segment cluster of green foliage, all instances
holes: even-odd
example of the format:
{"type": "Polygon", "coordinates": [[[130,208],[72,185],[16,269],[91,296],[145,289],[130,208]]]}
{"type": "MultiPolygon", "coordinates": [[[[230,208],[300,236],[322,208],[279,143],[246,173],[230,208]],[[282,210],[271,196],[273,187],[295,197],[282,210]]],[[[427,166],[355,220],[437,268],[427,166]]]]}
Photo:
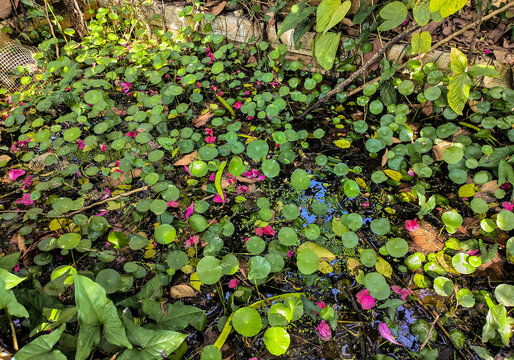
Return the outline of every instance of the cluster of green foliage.
{"type": "MultiPolygon", "coordinates": [[[[246,337],[262,336],[267,351],[278,356],[288,352],[290,325],[308,315],[315,321],[326,320],[333,331],[338,327],[338,310],[333,306],[319,307],[300,293],[285,293],[262,301],[258,290],[285,271],[293,272],[308,286],[315,286],[320,278],[346,270],[386,311],[380,314],[395,335],[400,331],[394,320],[397,309],[414,298],[399,299],[393,287],[400,272],[417,289],[427,289],[444,298],[449,310],[444,316],[445,325],[458,326],[458,311],[485,306],[481,341],[505,348],[512,336],[507,308],[513,306],[513,286],[502,282],[494,289],[471,289],[467,277],[500,253],[506,263],[514,260],[514,237],[500,250],[497,239],[514,229],[513,209],[498,210],[499,200],[512,205],[513,160],[514,120],[514,91],[505,88],[477,89],[473,77],[497,75],[493,68],[467,67],[463,53],[452,49],[452,77],[433,64],[409,61],[410,79],[395,77],[396,67],[384,59],[381,81],[366,86],[360,96],[344,105],[362,111],[361,120],[343,116],[345,93],[337,94],[337,104],[327,105],[326,117],[318,125],[311,114],[307,130],[292,121],[298,113],[331,90],[321,74],[304,71],[301,62],[286,60],[286,46],[270,49],[267,42],[238,46],[224,42],[223,36],[209,32],[214,15],[195,13],[189,5],[180,14],[190,22],[177,34],[157,30],[151,35],[132,16],[132,7],[100,10],[89,26],[90,34],[80,42],[68,41],[58,59],[53,59],[54,38],[41,42],[39,63],[43,69],[38,81],[22,92],[11,95],[3,130],[13,145],[3,147],[14,155],[1,158],[14,206],[0,213],[5,226],[39,253],[15,274],[20,252],[0,257],[0,329],[9,329],[14,317],[23,320],[23,347],[14,358],[85,359],[99,352],[120,358],[181,359],[187,351],[186,329],[205,330],[207,310],[178,301],[168,302],[163,288],[186,277],[194,289],[215,288],[226,315],[217,319],[221,335],[215,343],[202,349],[202,360],[221,359],[221,348],[231,331],[246,337]],[[467,218],[480,219],[480,230],[467,240],[450,238],[439,252],[410,254],[403,220],[395,216],[396,201],[415,208],[419,217],[438,217],[444,233],[455,234],[467,218]],[[348,212],[339,201],[361,202],[378,187],[388,193],[385,201],[375,202],[372,220],[360,209],[348,212]],[[381,168],[363,168],[352,165],[345,152],[358,147],[372,159],[383,157],[381,168]],[[308,197],[315,181],[334,180],[323,199],[308,197]],[[458,198],[439,193],[433,180],[437,176],[456,190],[458,198]],[[492,200],[474,196],[494,180],[498,184],[492,200]],[[308,153],[317,141],[326,143],[337,151],[308,153]],[[241,283],[229,287],[229,298],[223,297],[228,282],[241,272],[241,283]],[[424,119],[423,110],[430,105],[433,115],[424,119]],[[401,184],[408,184],[410,192],[397,193],[401,184]],[[371,235],[377,247],[371,245],[362,233],[371,235]],[[259,58],[255,63],[244,60],[250,56],[259,58]],[[477,104],[465,108],[468,98],[477,104]],[[454,89],[464,84],[461,94],[454,89]],[[202,33],[192,30],[200,24],[202,33]],[[345,131],[339,139],[332,135],[345,131]]],[[[429,336],[432,343],[438,338],[427,320],[420,318],[409,329],[422,342],[429,336]]],[[[315,26],[325,33],[345,16],[348,5],[338,5],[336,18],[321,17],[315,26]]],[[[451,339],[462,348],[467,335],[454,329],[451,339]]],[[[414,354],[426,360],[437,357],[437,347],[414,354]]],[[[398,20],[381,13],[395,1],[379,11],[385,25],[398,20]]],[[[476,346],[475,351],[485,355],[488,349],[476,346]]]]}

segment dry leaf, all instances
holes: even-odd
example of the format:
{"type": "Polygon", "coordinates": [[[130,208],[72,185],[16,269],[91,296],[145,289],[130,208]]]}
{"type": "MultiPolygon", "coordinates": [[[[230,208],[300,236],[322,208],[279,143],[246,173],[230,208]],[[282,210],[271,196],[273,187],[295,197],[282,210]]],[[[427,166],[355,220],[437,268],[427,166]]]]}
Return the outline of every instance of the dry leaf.
{"type": "Polygon", "coordinates": [[[177,161],[172,165],[176,166],[186,166],[192,163],[197,157],[197,151],[195,151],[191,153],[186,155],[177,161]]]}
{"type": "Polygon", "coordinates": [[[218,15],[222,12],[226,5],[227,4],[226,1],[222,1],[222,2],[215,6],[210,9],[211,10],[206,13],[217,15],[218,15]]]}
{"type": "Polygon", "coordinates": [[[435,161],[440,161],[444,160],[444,151],[448,148],[452,146],[452,143],[451,143],[447,141],[443,141],[438,144],[434,146],[433,145],[433,150],[435,161]]]}
{"type": "Polygon", "coordinates": [[[381,167],[383,167],[387,164],[388,160],[387,154],[388,152],[388,148],[386,148],[385,152],[382,157],[381,162],[381,167]]]}
{"type": "Polygon", "coordinates": [[[198,128],[204,126],[209,120],[213,115],[210,111],[207,112],[193,119],[192,122],[193,126],[197,127],[198,128]]]}
{"type": "MultiPolygon", "coordinates": [[[[370,52],[364,54],[363,59],[363,63],[367,63],[383,46],[382,43],[379,38],[376,38],[373,42],[372,44],[373,48],[370,52]]],[[[380,62],[380,58],[370,66],[368,71],[373,71],[377,70],[380,62]]]]}
{"type": "Polygon", "coordinates": [[[413,241],[414,242],[410,244],[409,249],[411,251],[418,251],[424,254],[441,250],[444,246],[446,240],[444,236],[439,234],[439,229],[431,224],[424,220],[420,220],[419,223],[419,227],[417,230],[409,232],[409,234],[413,241]]]}
{"type": "Polygon", "coordinates": [[[493,180],[481,185],[480,190],[480,192],[478,192],[473,196],[476,198],[481,198],[487,202],[487,203],[491,203],[497,200],[494,194],[498,189],[498,184],[497,180],[493,180]]]}
{"type": "Polygon", "coordinates": [[[19,252],[24,253],[28,250],[25,244],[25,238],[21,235],[19,233],[15,233],[10,240],[8,253],[19,252]]]}
{"type": "Polygon", "coordinates": [[[177,285],[170,288],[170,296],[175,299],[185,298],[190,297],[195,297],[197,294],[195,290],[190,286],[186,284],[179,284],[181,285],[177,285]]]}
{"type": "Polygon", "coordinates": [[[6,162],[7,163],[11,158],[10,156],[6,155],[0,155],[0,163],[6,162]]]}

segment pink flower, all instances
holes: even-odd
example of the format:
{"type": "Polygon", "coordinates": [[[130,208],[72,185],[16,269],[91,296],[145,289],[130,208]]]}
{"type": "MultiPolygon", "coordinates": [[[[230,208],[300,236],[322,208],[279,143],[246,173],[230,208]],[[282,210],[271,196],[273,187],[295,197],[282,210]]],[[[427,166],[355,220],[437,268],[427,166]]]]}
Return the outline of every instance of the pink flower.
{"type": "Polygon", "coordinates": [[[406,301],[407,296],[413,293],[412,290],[405,288],[401,288],[398,286],[395,285],[391,287],[396,294],[400,295],[403,301],[406,301]]]}
{"type": "Polygon", "coordinates": [[[249,91],[245,91],[244,94],[248,96],[249,94],[250,96],[250,92],[249,91]]]}
{"type": "Polygon", "coordinates": [[[208,143],[214,143],[216,141],[216,137],[210,136],[209,136],[205,138],[205,142],[208,143]]]}
{"type": "Polygon", "coordinates": [[[99,213],[94,215],[95,216],[102,216],[108,213],[110,211],[107,210],[105,211],[103,211],[99,213]]]}
{"type": "Polygon", "coordinates": [[[514,204],[509,202],[502,202],[502,206],[503,206],[505,210],[510,211],[512,212],[514,209],[514,204]]]}
{"type": "Polygon", "coordinates": [[[357,301],[361,306],[364,310],[369,310],[375,307],[375,298],[374,298],[369,294],[369,290],[365,289],[360,291],[360,292],[356,294],[357,301]]]}
{"type": "Polygon", "coordinates": [[[189,236],[191,237],[187,240],[186,240],[185,244],[184,244],[186,248],[194,246],[198,244],[199,238],[198,236],[189,236]]]}
{"type": "Polygon", "coordinates": [[[382,323],[379,324],[378,329],[381,336],[385,339],[389,341],[394,344],[401,345],[399,342],[397,342],[392,334],[390,329],[388,328],[387,324],[382,322],[382,323]]]}
{"type": "Polygon", "coordinates": [[[215,181],[215,177],[216,173],[212,173],[209,178],[209,181],[215,181]]]}
{"type": "Polygon", "coordinates": [[[170,207],[171,207],[175,208],[179,206],[179,203],[176,201],[169,201],[171,202],[167,202],[167,206],[170,207]]]}
{"type": "Polygon", "coordinates": [[[137,134],[137,132],[135,131],[131,131],[127,132],[126,136],[133,138],[136,138],[137,134]]]}
{"type": "Polygon", "coordinates": [[[317,305],[322,309],[324,309],[326,306],[327,305],[323,302],[316,302],[316,306],[317,305]]]}
{"type": "Polygon", "coordinates": [[[189,175],[191,176],[191,174],[187,165],[184,165],[184,168],[189,175]]]}
{"type": "Polygon", "coordinates": [[[316,329],[316,332],[322,341],[330,341],[332,337],[330,326],[324,321],[323,319],[316,329]]]}
{"type": "Polygon", "coordinates": [[[17,205],[18,204],[22,204],[26,206],[33,204],[34,201],[30,198],[30,194],[28,193],[27,193],[20,198],[16,200],[17,205]]]}
{"type": "Polygon", "coordinates": [[[231,279],[228,284],[228,286],[231,290],[232,289],[236,288],[239,282],[239,280],[237,279],[231,279]]]}
{"type": "Polygon", "coordinates": [[[249,189],[248,190],[248,186],[242,185],[240,186],[238,186],[237,191],[238,194],[247,193],[249,189]]]}
{"type": "Polygon", "coordinates": [[[414,170],[413,169],[409,169],[408,174],[412,177],[416,176],[415,175],[414,170]]]}
{"type": "Polygon", "coordinates": [[[106,144],[102,144],[100,147],[100,151],[103,152],[107,150],[107,146],[106,144]]]}
{"type": "Polygon", "coordinates": [[[13,181],[20,177],[21,176],[25,174],[25,171],[22,169],[11,169],[9,173],[9,178],[13,181]]]}
{"type": "Polygon", "coordinates": [[[20,269],[20,264],[18,263],[14,266],[13,270],[14,272],[18,272],[20,269]]]}
{"type": "Polygon", "coordinates": [[[191,216],[194,211],[194,204],[192,201],[189,207],[188,207],[186,211],[185,218],[187,219],[191,216]]]}
{"type": "Polygon", "coordinates": [[[472,256],[476,256],[480,254],[480,250],[476,249],[472,250],[469,250],[467,253],[467,255],[472,256]]]}
{"type": "Polygon", "coordinates": [[[247,360],[258,360],[258,358],[257,357],[253,357],[249,359],[247,360]]]}
{"type": "Polygon", "coordinates": [[[368,208],[370,206],[369,202],[364,202],[360,204],[362,205],[361,206],[364,208],[368,208]]]}
{"type": "Polygon", "coordinates": [[[218,194],[217,193],[213,200],[216,203],[224,203],[226,198],[226,197],[223,193],[223,198],[218,194]]]}
{"type": "Polygon", "coordinates": [[[289,250],[286,256],[289,258],[291,258],[294,254],[294,252],[290,250],[289,250]]]}
{"type": "Polygon", "coordinates": [[[500,189],[507,190],[509,190],[511,187],[511,185],[508,181],[506,182],[500,186],[500,189]]]}
{"type": "Polygon", "coordinates": [[[259,236],[268,235],[274,236],[275,234],[275,230],[272,229],[271,225],[268,225],[268,226],[255,229],[255,233],[259,236]]]}
{"type": "Polygon", "coordinates": [[[239,101],[235,103],[234,106],[235,109],[240,109],[242,106],[242,102],[239,102],[239,101]]]}
{"type": "Polygon", "coordinates": [[[84,141],[80,140],[77,141],[78,148],[79,150],[83,150],[85,147],[86,146],[84,141]]]}
{"type": "Polygon", "coordinates": [[[105,247],[110,247],[111,244],[108,240],[105,244],[105,247]]]}
{"type": "Polygon", "coordinates": [[[14,154],[18,153],[20,150],[16,145],[16,143],[12,143],[11,147],[10,148],[10,152],[14,154]]]}
{"type": "Polygon", "coordinates": [[[213,136],[213,129],[209,128],[206,128],[204,132],[206,135],[213,136]]]}
{"type": "Polygon", "coordinates": [[[419,227],[419,225],[417,221],[417,218],[413,219],[415,220],[407,220],[405,221],[405,225],[406,229],[410,232],[416,231],[419,227]]]}
{"type": "Polygon", "coordinates": [[[489,49],[485,49],[484,52],[487,56],[490,52],[489,49]]]}
{"type": "Polygon", "coordinates": [[[409,20],[408,16],[401,25],[402,26],[406,26],[404,25],[408,24],[409,20]]]}
{"type": "Polygon", "coordinates": [[[23,184],[21,187],[23,189],[30,187],[32,183],[30,174],[29,176],[28,176],[24,179],[23,184]]]}
{"type": "Polygon", "coordinates": [[[132,84],[128,82],[123,82],[125,83],[121,83],[121,91],[124,93],[128,93],[130,90],[132,86],[132,84]]]}

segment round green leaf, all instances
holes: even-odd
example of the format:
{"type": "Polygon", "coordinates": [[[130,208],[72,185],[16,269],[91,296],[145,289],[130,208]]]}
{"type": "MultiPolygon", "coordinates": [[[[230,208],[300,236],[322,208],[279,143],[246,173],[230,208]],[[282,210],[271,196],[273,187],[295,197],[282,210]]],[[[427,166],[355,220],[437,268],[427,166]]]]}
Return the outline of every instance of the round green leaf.
{"type": "Polygon", "coordinates": [[[207,345],[202,351],[201,356],[201,360],[222,360],[222,354],[220,350],[216,346],[212,345],[207,345]]]}
{"type": "Polygon", "coordinates": [[[282,327],[271,327],[267,329],[264,335],[264,342],[266,347],[270,353],[276,356],[280,356],[286,352],[290,344],[290,337],[286,330],[282,327]]]}
{"type": "Polygon", "coordinates": [[[203,283],[209,285],[216,284],[214,283],[218,282],[222,275],[223,274],[220,260],[212,256],[204,256],[198,263],[196,270],[197,275],[199,280],[203,283]]]}
{"type": "Polygon", "coordinates": [[[254,309],[248,307],[244,307],[237,310],[234,314],[232,321],[232,325],[235,330],[240,334],[247,337],[251,337],[257,335],[261,331],[262,327],[262,320],[260,314],[254,309]]]}
{"type": "Polygon", "coordinates": [[[121,282],[121,278],[120,274],[116,271],[112,269],[102,269],[98,274],[95,280],[97,283],[103,286],[107,294],[111,294],[116,292],[120,288],[121,282]]]}
{"type": "Polygon", "coordinates": [[[465,288],[458,290],[456,294],[456,298],[459,304],[460,305],[464,307],[469,308],[473,307],[475,303],[475,299],[471,291],[465,288]]]}
{"type": "Polygon", "coordinates": [[[441,296],[449,296],[453,294],[454,290],[454,286],[453,282],[449,279],[445,277],[441,276],[440,276],[436,278],[435,277],[433,287],[437,294],[441,296]]]}
{"type": "Polygon", "coordinates": [[[309,249],[303,249],[298,253],[297,258],[297,264],[299,271],[306,275],[314,273],[317,269],[319,265],[319,259],[317,254],[313,251],[309,249]]]}
{"type": "Polygon", "coordinates": [[[308,174],[305,170],[301,169],[296,169],[291,176],[291,184],[295,189],[300,190],[305,190],[309,188],[310,184],[310,179],[308,174]]]}
{"type": "Polygon", "coordinates": [[[505,284],[501,284],[496,287],[495,292],[495,296],[499,303],[500,303],[508,307],[510,307],[514,306],[514,287],[513,285],[505,284]]]}
{"type": "Polygon", "coordinates": [[[59,248],[64,249],[73,249],[77,246],[79,245],[81,239],[81,235],[77,233],[65,233],[59,237],[57,243],[59,248]]]}
{"type": "Polygon", "coordinates": [[[291,228],[289,227],[284,227],[279,230],[278,237],[280,243],[285,246],[292,246],[297,244],[298,240],[296,232],[291,228]]]}
{"type": "Polygon", "coordinates": [[[155,239],[158,243],[163,244],[168,244],[172,242],[173,242],[176,236],[176,229],[172,226],[168,224],[162,224],[158,226],[157,227],[154,232],[155,239]]]}
{"type": "Polygon", "coordinates": [[[408,244],[404,239],[400,238],[394,238],[389,240],[386,244],[386,249],[389,255],[399,258],[404,256],[407,254],[408,250],[408,244]]]}

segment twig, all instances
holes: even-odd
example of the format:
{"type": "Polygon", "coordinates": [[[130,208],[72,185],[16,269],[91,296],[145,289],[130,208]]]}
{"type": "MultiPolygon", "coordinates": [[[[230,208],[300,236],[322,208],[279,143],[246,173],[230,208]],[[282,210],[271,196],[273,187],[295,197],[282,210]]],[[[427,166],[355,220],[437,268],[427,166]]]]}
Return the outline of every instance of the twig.
{"type": "Polygon", "coordinates": [[[19,347],[17,339],[16,332],[14,325],[9,313],[7,312],[6,311],[10,325],[12,333],[13,349],[16,353],[19,349],[19,347]]]}
{"type": "Polygon", "coordinates": [[[435,325],[437,322],[439,318],[439,314],[437,314],[437,315],[432,323],[430,328],[425,339],[420,348],[419,351],[422,351],[428,342],[429,338],[430,338],[435,325]]]}
{"type": "Polygon", "coordinates": [[[468,64],[471,64],[473,59],[474,58],[473,53],[482,22],[483,17],[486,10],[487,5],[487,1],[483,1],[479,14],[478,24],[476,26],[471,42],[467,56],[468,64]]]}
{"type": "Polygon", "coordinates": [[[396,43],[405,37],[410,35],[421,28],[420,26],[416,26],[398,35],[390,41],[382,48],[370,59],[360,68],[356,72],[352,73],[350,77],[341,83],[333,89],[324,97],[320,99],[315,103],[308,108],[300,115],[295,119],[298,120],[304,117],[313,110],[319,107],[323,103],[327,101],[330,97],[337,93],[341,91],[347,86],[352,83],[355,79],[363,73],[377,61],[396,43]]]}
{"type": "MultiPolygon", "coordinates": [[[[478,20],[466,26],[460,30],[450,35],[444,39],[433,45],[428,52],[417,57],[418,60],[422,60],[426,55],[436,49],[445,44],[452,39],[460,35],[475,26],[478,21],[484,22],[488,20],[498,14],[506,10],[510,7],[514,6],[514,2],[511,2],[503,7],[492,12],[488,15],[484,17],[480,20],[478,20]]],[[[363,90],[364,87],[375,82],[380,80],[382,76],[377,76],[364,84],[346,94],[348,98],[349,97],[363,90]]],[[[406,67],[407,63],[403,63],[398,67],[397,71],[402,69],[406,67]]]]}
{"type": "Polygon", "coordinates": [[[82,209],[66,214],[61,215],[60,218],[69,217],[77,214],[83,212],[83,211],[97,206],[108,202],[116,200],[120,198],[128,196],[133,194],[136,193],[147,190],[148,189],[147,185],[142,187],[138,188],[116,196],[97,202],[82,208],[82,209]]]}

